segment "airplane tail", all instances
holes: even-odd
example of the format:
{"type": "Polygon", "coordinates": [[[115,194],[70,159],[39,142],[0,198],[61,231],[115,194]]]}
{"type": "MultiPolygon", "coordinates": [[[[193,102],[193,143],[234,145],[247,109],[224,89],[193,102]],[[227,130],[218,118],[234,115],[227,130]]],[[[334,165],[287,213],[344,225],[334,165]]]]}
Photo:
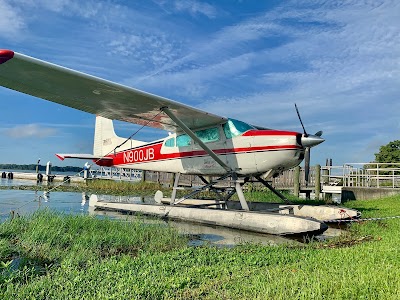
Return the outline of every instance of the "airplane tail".
{"type": "Polygon", "coordinates": [[[114,150],[119,151],[133,147],[138,146],[145,144],[145,142],[134,140],[126,141],[126,138],[123,138],[116,135],[114,130],[113,121],[109,119],[100,116],[96,116],[95,133],[94,138],[93,155],[101,157],[114,152],[114,150]],[[120,145],[125,142],[126,142],[124,145],[119,148],[115,149],[116,147],[120,145]]]}

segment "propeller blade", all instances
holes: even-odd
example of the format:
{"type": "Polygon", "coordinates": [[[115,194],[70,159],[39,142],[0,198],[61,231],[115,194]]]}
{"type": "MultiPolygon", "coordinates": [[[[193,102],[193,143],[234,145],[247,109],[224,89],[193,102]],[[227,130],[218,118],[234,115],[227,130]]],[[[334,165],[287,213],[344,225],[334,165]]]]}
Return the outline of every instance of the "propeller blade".
{"type": "Polygon", "coordinates": [[[305,167],[304,165],[305,173],[305,178],[306,186],[308,186],[309,179],[310,167],[310,147],[306,147],[305,150],[305,167]]]}
{"type": "Polygon", "coordinates": [[[315,132],[315,136],[321,137],[323,133],[323,131],[319,130],[321,131],[318,131],[316,134],[315,132]]]}
{"type": "Polygon", "coordinates": [[[304,136],[306,136],[307,138],[308,135],[305,128],[300,115],[298,108],[295,102],[295,108],[300,122],[302,126],[304,132],[304,136]]]}

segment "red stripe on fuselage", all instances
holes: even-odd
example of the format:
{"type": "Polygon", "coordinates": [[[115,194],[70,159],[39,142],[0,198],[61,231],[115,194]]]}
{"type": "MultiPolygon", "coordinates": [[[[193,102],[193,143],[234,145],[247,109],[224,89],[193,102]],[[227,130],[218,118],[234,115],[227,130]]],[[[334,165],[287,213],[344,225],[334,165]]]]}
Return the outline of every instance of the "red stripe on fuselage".
{"type": "Polygon", "coordinates": [[[249,130],[242,134],[242,136],[278,136],[276,135],[285,136],[295,136],[300,133],[290,131],[272,130],[249,130]]]}
{"type": "MultiPolygon", "coordinates": [[[[203,150],[198,150],[169,153],[161,153],[161,149],[163,142],[147,146],[143,146],[120,152],[115,155],[107,156],[113,159],[112,164],[116,165],[151,162],[182,158],[199,157],[209,155],[203,150]]],[[[217,154],[221,155],[234,154],[238,154],[254,152],[265,151],[291,150],[298,149],[303,149],[299,146],[295,145],[275,145],[273,146],[263,146],[247,147],[224,149],[218,149],[212,150],[217,154]]]]}

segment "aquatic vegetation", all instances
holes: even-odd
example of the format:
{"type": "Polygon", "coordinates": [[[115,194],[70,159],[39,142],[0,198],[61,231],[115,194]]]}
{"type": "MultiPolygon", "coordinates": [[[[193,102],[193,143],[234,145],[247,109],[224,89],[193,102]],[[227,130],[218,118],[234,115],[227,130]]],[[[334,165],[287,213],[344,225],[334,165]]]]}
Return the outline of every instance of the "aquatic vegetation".
{"type": "Polygon", "coordinates": [[[44,184],[42,185],[26,185],[4,186],[0,186],[0,189],[32,190],[45,191],[51,190],[52,191],[77,192],[82,192],[106,194],[117,195],[154,195],[155,191],[164,189],[160,184],[152,182],[146,182],[118,181],[97,179],[95,180],[89,180],[85,183],[64,184],[56,183],[49,185],[44,184]]]}

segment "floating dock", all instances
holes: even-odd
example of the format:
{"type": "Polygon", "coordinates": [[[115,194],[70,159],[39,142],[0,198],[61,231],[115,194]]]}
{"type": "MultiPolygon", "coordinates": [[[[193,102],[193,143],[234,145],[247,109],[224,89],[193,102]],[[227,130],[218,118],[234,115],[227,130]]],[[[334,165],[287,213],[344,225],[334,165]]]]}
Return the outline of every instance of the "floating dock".
{"type": "MultiPolygon", "coordinates": [[[[45,182],[49,181],[49,177],[52,182],[61,182],[66,181],[66,180],[68,176],[68,182],[75,183],[81,182],[85,182],[84,178],[76,176],[72,176],[53,174],[49,176],[42,174],[42,181],[45,182]]],[[[13,175],[13,179],[28,180],[32,180],[37,181],[38,179],[38,175],[37,173],[17,172],[11,172],[13,175]]],[[[6,172],[7,174],[10,172],[6,172]]]]}
{"type": "Polygon", "coordinates": [[[279,235],[317,235],[327,230],[328,226],[322,222],[312,218],[301,217],[287,214],[281,214],[270,212],[263,212],[231,210],[224,210],[204,208],[196,208],[184,206],[156,204],[115,203],[98,201],[98,196],[93,194],[90,198],[89,205],[98,209],[113,210],[128,212],[139,213],[146,215],[152,215],[161,217],[205,224],[221,226],[243,230],[261,233],[279,235]]]}

